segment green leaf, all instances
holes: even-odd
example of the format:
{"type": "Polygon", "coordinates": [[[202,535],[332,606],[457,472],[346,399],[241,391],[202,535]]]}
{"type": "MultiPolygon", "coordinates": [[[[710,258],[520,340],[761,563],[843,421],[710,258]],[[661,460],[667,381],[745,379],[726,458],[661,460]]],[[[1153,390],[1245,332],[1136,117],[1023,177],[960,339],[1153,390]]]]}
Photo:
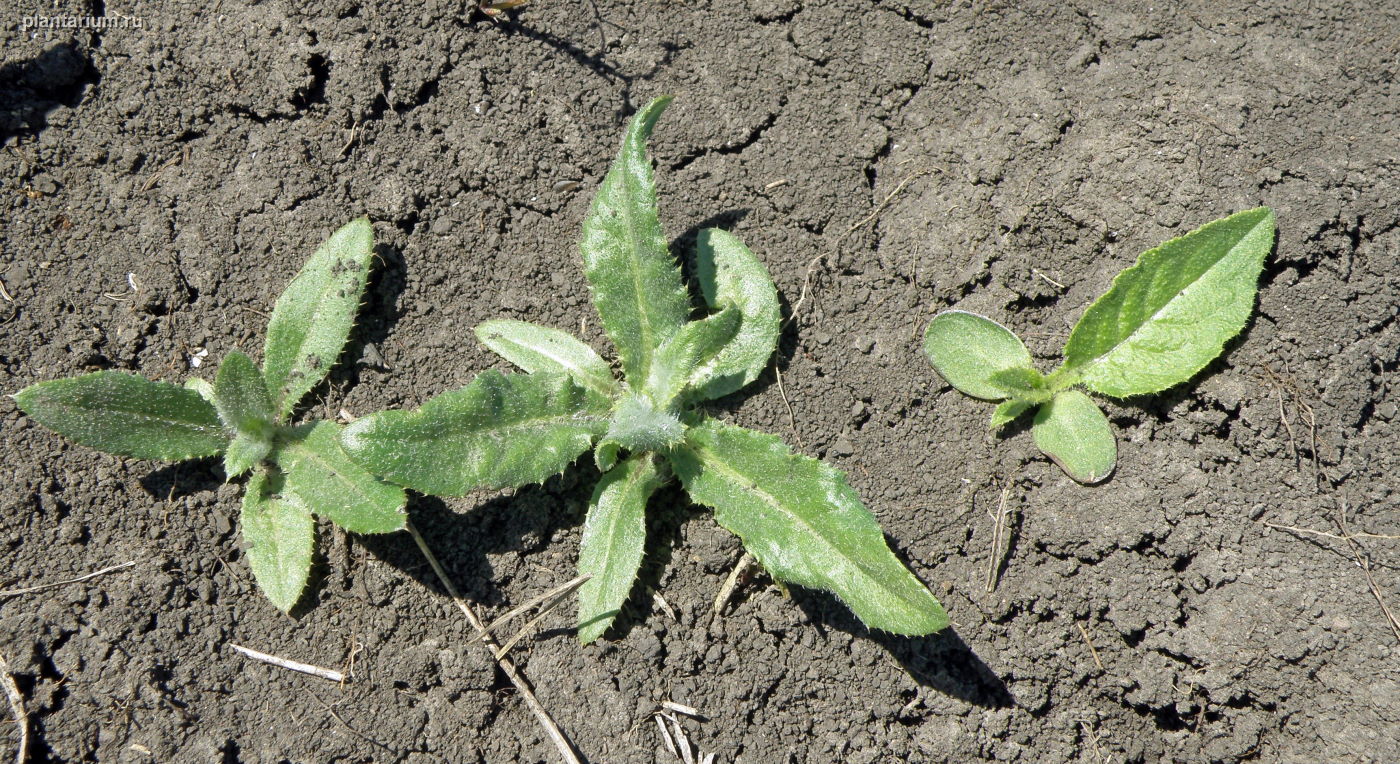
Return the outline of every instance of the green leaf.
{"type": "Polygon", "coordinates": [[[491,320],[481,324],[475,330],[479,339],[488,347],[527,372],[554,372],[570,374],[581,384],[604,396],[616,396],[617,383],[608,364],[589,346],[563,331],[516,320],[491,320]]]}
{"type": "Polygon", "coordinates": [[[213,402],[220,419],[234,437],[225,453],[224,468],[229,479],[240,475],[265,458],[272,449],[273,417],[272,405],[263,377],[253,362],[244,354],[235,350],[220,365],[213,387],[213,402]]]}
{"type": "Polygon", "coordinates": [[[584,526],[579,556],[579,573],[591,576],[579,589],[578,638],[582,644],[591,643],[603,634],[613,621],[626,600],[636,578],[643,556],[645,537],[645,510],[649,497],[663,482],[652,455],[638,452],[603,475],[595,489],[584,526]]]}
{"type": "Polygon", "coordinates": [[[232,432],[245,435],[252,439],[270,441],[272,430],[273,406],[264,381],[255,364],[244,354],[235,350],[221,364],[214,383],[214,405],[221,421],[232,432]]]}
{"type": "Polygon", "coordinates": [[[610,402],[561,374],[518,375],[487,371],[467,386],[434,397],[416,411],[384,411],[362,418],[345,427],[341,442],[349,456],[372,473],[421,492],[443,496],[459,496],[479,488],[513,487],[542,481],[568,467],[606,428],[610,402]]]}
{"type": "Polygon", "coordinates": [[[280,418],[289,415],[300,399],[326,376],[343,349],[358,312],[373,254],[373,231],[368,217],[361,217],[338,229],[314,254],[277,300],[269,322],[264,353],[264,372],[280,418]]]}
{"type": "Polygon", "coordinates": [[[213,386],[207,381],[198,377],[191,377],[186,380],[183,387],[196,392],[207,401],[213,404],[215,395],[213,386]]]}
{"type": "Polygon", "coordinates": [[[1219,355],[1225,342],[1242,330],[1253,309],[1259,275],[1274,238],[1275,218],[1270,208],[1261,207],[1218,220],[1142,254],[1135,265],[1117,275],[1107,293],[1089,307],[1071,333],[1065,349],[1065,364],[1057,374],[1103,394],[1118,397],[1156,392],[1185,381],[1219,355]]]}
{"type": "Polygon", "coordinates": [[[271,453],[272,445],[269,440],[253,437],[240,433],[234,437],[224,453],[224,467],[227,481],[241,475],[264,460],[271,453]]]}
{"type": "Polygon", "coordinates": [[[764,264],[735,236],[720,229],[703,229],[697,239],[697,276],[705,301],[716,311],[733,304],[743,316],[737,335],[716,355],[694,371],[690,384],[695,400],[713,400],[735,392],[758,378],[766,367],[777,346],[781,315],[776,288],[764,264]]]}
{"type": "Polygon", "coordinates": [[[595,465],[599,471],[605,473],[612,469],[617,463],[622,444],[605,438],[597,443],[594,450],[595,465]]]}
{"type": "Polygon", "coordinates": [[[120,372],[102,371],[81,376],[39,383],[29,386],[14,396],[18,407],[36,422],[85,446],[110,453],[140,458],[175,461],[218,454],[228,446],[229,440],[212,405],[193,390],[120,372]]]}
{"type": "Polygon", "coordinates": [[[922,635],[938,631],[950,623],[942,607],[922,583],[909,572],[889,549],[874,516],[865,508],[840,472],[816,460],[794,454],[779,438],[708,420],[689,429],[685,445],[672,452],[672,465],[692,499],[713,508],[717,522],[740,536],[746,548],[777,578],[836,593],[867,626],[899,634],[922,635]]]}
{"type": "Polygon", "coordinates": [[[278,463],[286,473],[286,489],[297,497],[314,513],[351,532],[367,534],[392,532],[404,529],[406,495],[402,488],[378,479],[350,459],[340,446],[341,428],[332,421],[321,421],[312,427],[298,428],[305,436],[282,446],[277,456],[278,463]]]}
{"type": "Polygon", "coordinates": [[[249,481],[242,505],[241,528],[248,546],[247,558],[258,585],[273,604],[284,612],[290,611],[304,591],[310,572],[314,542],[314,523],[310,511],[296,497],[282,494],[282,474],[259,469],[249,481]]]}
{"type": "Polygon", "coordinates": [[[995,430],[1014,420],[1027,410],[1036,405],[1034,401],[1013,399],[999,403],[995,409],[989,425],[989,429],[995,430]]]}
{"type": "Polygon", "coordinates": [[[1108,419],[1089,396],[1076,389],[1057,393],[1052,400],[1042,405],[1035,417],[1032,432],[1037,447],[1048,456],[1076,481],[1087,484],[1100,482],[1113,471],[1116,461],[1116,441],[1108,419]]]}
{"type": "Polygon", "coordinates": [[[1001,370],[989,375],[988,382],[1011,392],[1015,397],[1022,398],[1033,395],[1044,387],[1044,377],[1037,369],[1016,367],[1001,370]]]}
{"type": "Polygon", "coordinates": [[[988,400],[998,400],[1012,396],[1017,390],[993,379],[1000,372],[1012,369],[1034,370],[1031,356],[1019,338],[1007,328],[988,318],[965,311],[953,310],[941,313],[932,320],[925,333],[924,350],[936,370],[951,385],[967,395],[988,400]]]}
{"type": "Polygon", "coordinates": [[[645,387],[646,393],[657,406],[668,409],[685,390],[696,372],[713,359],[729,344],[739,330],[742,317],[738,309],[731,306],[718,313],[703,319],[687,323],[656,351],[645,387]]]}
{"type": "Polygon", "coordinates": [[[620,446],[632,451],[663,451],[678,445],[684,438],[685,428],[677,415],[669,410],[659,408],[646,396],[628,395],[620,401],[613,413],[602,447],[610,452],[598,456],[600,469],[610,460],[616,460],[616,447],[620,446]]]}
{"type": "Polygon", "coordinates": [[[636,384],[648,378],[654,351],[684,324],[691,308],[678,265],[669,252],[658,217],[652,167],[646,152],[646,142],[662,112],[670,102],[670,96],[654,100],[634,116],[625,134],[620,154],[602,183],[583,226],[581,248],[585,270],[603,326],[616,345],[625,375],[636,384]]]}

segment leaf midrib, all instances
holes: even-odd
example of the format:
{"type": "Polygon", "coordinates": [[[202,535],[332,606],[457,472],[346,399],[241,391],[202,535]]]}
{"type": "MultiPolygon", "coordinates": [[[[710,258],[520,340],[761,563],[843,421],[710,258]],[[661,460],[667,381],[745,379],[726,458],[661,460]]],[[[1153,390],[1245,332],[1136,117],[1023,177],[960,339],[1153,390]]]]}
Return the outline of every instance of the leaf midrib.
{"type": "MultiPolygon", "coordinates": [[[[636,464],[636,469],[632,471],[625,477],[622,492],[624,496],[630,495],[637,484],[647,477],[647,464],[636,464]]],[[[614,554],[615,544],[609,543],[604,545],[604,553],[603,562],[601,569],[604,574],[596,577],[600,584],[600,594],[602,582],[612,580],[610,575],[616,555],[614,554]]],[[[617,537],[618,526],[624,513],[620,512],[612,512],[608,524],[608,538],[610,542],[617,537]]]]}
{"type": "MultiPolygon", "coordinates": [[[[542,356],[557,363],[581,383],[586,385],[595,392],[606,395],[610,392],[607,387],[599,384],[603,378],[597,375],[600,370],[590,369],[573,360],[568,355],[557,355],[547,351],[543,348],[532,346],[508,338],[503,335],[497,335],[501,339],[510,342],[520,349],[528,351],[532,350],[542,356]]],[[[547,338],[543,343],[548,344],[547,338]]]]}
{"type": "MultiPolygon", "coordinates": [[[[444,437],[455,439],[479,435],[498,439],[503,436],[538,431],[552,425],[572,423],[601,425],[606,423],[606,418],[596,415],[567,414],[533,418],[487,428],[474,428],[461,432],[450,434],[444,437]]],[[[419,438],[404,438],[404,440],[419,441],[432,441],[439,440],[445,436],[433,435],[419,438]]]]}
{"type": "Polygon", "coordinates": [[[55,403],[56,407],[73,413],[110,414],[125,416],[148,422],[164,425],[190,429],[200,433],[209,432],[215,432],[222,433],[224,428],[221,423],[208,425],[174,419],[167,419],[156,415],[123,409],[88,407],[74,404],[55,403]]]}
{"type": "Polygon", "coordinates": [[[1183,292],[1198,283],[1217,268],[1223,262],[1236,252],[1242,242],[1256,231],[1261,223],[1251,227],[1220,257],[1188,283],[1177,290],[1176,294],[1150,316],[1139,322],[1132,332],[1103,352],[1074,367],[1080,377],[1120,348],[1133,342],[1145,328],[1158,321],[1161,317],[1180,297],[1183,292]]]}
{"type": "Polygon", "coordinates": [[[789,516],[800,526],[810,532],[810,535],[850,564],[878,589],[886,592],[904,604],[918,611],[918,603],[912,601],[883,583],[882,579],[860,561],[851,557],[825,537],[815,526],[800,516],[787,509],[771,494],[759,488],[757,481],[750,480],[740,472],[730,467],[713,452],[701,445],[687,444],[687,447],[698,455],[703,463],[732,478],[740,478],[736,481],[730,480],[742,490],[758,496],[780,513],[789,516]],[[745,484],[754,486],[749,488],[745,484]]]}
{"type": "Polygon", "coordinates": [[[643,295],[640,269],[642,262],[640,255],[641,239],[638,229],[636,206],[633,202],[641,184],[637,182],[634,166],[636,159],[631,159],[625,172],[621,173],[625,193],[622,207],[628,242],[627,255],[630,262],[629,274],[633,283],[633,297],[637,305],[642,337],[640,352],[638,375],[643,380],[648,378],[657,344],[654,340],[654,333],[647,304],[643,295]]]}
{"type": "MultiPolygon", "coordinates": [[[[302,458],[308,459],[317,466],[325,468],[337,482],[349,485],[358,496],[367,504],[374,503],[368,493],[362,490],[355,482],[343,477],[341,472],[333,466],[317,452],[309,448],[303,442],[292,447],[294,458],[293,470],[300,464],[296,463],[302,458]]],[[[310,504],[305,497],[300,497],[304,503],[310,504]]]]}

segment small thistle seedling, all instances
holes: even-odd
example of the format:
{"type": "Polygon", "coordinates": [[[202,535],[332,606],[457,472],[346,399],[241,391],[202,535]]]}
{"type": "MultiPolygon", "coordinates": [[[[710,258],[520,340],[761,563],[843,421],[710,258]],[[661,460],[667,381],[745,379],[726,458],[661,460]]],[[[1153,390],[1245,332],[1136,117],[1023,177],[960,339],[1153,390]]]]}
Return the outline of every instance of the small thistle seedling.
{"type": "Polygon", "coordinates": [[[988,318],[964,311],[946,311],[935,317],[926,330],[924,349],[932,364],[950,385],[970,396],[999,402],[989,425],[995,430],[1037,406],[1032,432],[1036,445],[1076,481],[1092,484],[1107,478],[1116,463],[1116,439],[1103,412],[1077,385],[1115,399],[1158,392],[1188,380],[1221,353],[1225,342],[1242,330],[1253,310],[1259,276],[1274,239],[1275,219],[1271,209],[1262,206],[1218,220],[1142,254],[1135,265],[1115,276],[1111,288],[1089,307],[1069,335],[1061,367],[1047,376],[1036,370],[1025,346],[1010,330],[988,318]]]}
{"type": "Polygon", "coordinates": [[[373,234],[369,218],[360,218],[338,229],[315,253],[278,299],[269,322],[261,371],[246,354],[234,350],[219,367],[214,384],[193,377],[182,387],[122,372],[104,371],[31,385],[14,396],[20,408],[37,422],[85,446],[117,455],[171,461],[222,455],[227,480],[253,470],[242,503],[241,523],[250,566],[261,590],[279,609],[289,612],[303,593],[312,563],[315,514],[355,533],[385,533],[405,528],[405,493],[400,487],[379,480],[351,461],[340,447],[340,426],[330,420],[296,426],[287,423],[297,403],[328,374],[347,341],[366,283],[373,252],[373,234]]]}
{"type": "Polygon", "coordinates": [[[949,621],[937,599],[893,556],[872,513],[865,508],[840,472],[816,460],[794,454],[780,439],[706,417],[695,405],[736,391],[758,378],[776,348],[780,316],[776,290],[766,268],[736,237],[717,229],[702,230],[697,241],[697,276],[710,314],[695,320],[678,265],[669,253],[658,218],[652,169],[645,144],[670,98],[660,98],[640,110],[627,129],[619,156],[601,186],[585,224],[581,246],[586,276],[604,328],[617,347],[624,379],[616,380],[607,362],[587,345],[564,332],[519,321],[489,321],[476,329],[482,342],[528,374],[484,373],[466,387],[439,395],[414,412],[379,412],[348,425],[342,441],[348,453],[373,473],[428,494],[459,496],[479,488],[507,488],[540,482],[563,470],[591,447],[602,476],[591,499],[581,542],[579,571],[590,576],[579,594],[579,639],[586,644],[602,636],[629,596],[644,554],[646,504],[673,473],[694,501],[714,508],[716,521],[735,533],[775,578],[836,593],[870,628],[918,636],[942,629],[949,621]]]}

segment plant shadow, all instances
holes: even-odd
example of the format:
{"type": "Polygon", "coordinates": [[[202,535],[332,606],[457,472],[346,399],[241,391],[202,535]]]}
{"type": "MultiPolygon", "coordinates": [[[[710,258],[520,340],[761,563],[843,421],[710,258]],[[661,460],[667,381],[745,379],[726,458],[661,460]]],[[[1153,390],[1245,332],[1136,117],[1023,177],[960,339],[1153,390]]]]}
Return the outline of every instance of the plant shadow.
{"type": "MultiPolygon", "coordinates": [[[[596,470],[578,464],[541,485],[528,485],[504,495],[484,499],[465,512],[453,510],[440,498],[411,494],[408,507],[410,520],[462,596],[472,605],[491,608],[512,605],[501,592],[509,579],[498,580],[488,555],[512,552],[531,554],[549,545],[560,530],[581,523],[591,486],[598,476],[596,470]]],[[[446,595],[443,585],[408,533],[355,536],[357,545],[430,590],[446,595]]],[[[539,581],[528,584],[526,589],[538,594],[573,577],[572,568],[548,577],[541,569],[539,581]]]]}
{"type": "Polygon", "coordinates": [[[367,370],[376,379],[389,369],[378,349],[405,311],[399,302],[407,284],[407,267],[401,248],[380,242],[374,246],[374,259],[378,265],[371,270],[357,318],[338,362],[332,369],[326,381],[318,385],[306,401],[325,395],[328,390],[349,390],[360,384],[367,370]]]}
{"type": "Polygon", "coordinates": [[[812,627],[821,630],[833,628],[855,636],[867,638],[883,647],[915,681],[924,686],[966,703],[989,709],[1014,707],[1016,702],[1006,685],[956,632],[952,626],[930,635],[915,637],[900,636],[871,630],[863,625],[835,596],[825,592],[792,586],[790,592],[792,601],[809,617],[812,627]]]}
{"type": "Polygon", "coordinates": [[[217,457],[204,457],[163,465],[138,479],[143,489],[155,499],[162,500],[183,499],[197,494],[217,492],[221,485],[225,482],[221,459],[217,457]]]}
{"type": "Polygon", "coordinates": [[[31,59],[8,63],[0,68],[0,144],[14,136],[36,135],[48,126],[47,115],[60,106],[76,107],[81,101],[88,85],[96,85],[100,78],[89,54],[75,41],[54,44],[31,59]]]}

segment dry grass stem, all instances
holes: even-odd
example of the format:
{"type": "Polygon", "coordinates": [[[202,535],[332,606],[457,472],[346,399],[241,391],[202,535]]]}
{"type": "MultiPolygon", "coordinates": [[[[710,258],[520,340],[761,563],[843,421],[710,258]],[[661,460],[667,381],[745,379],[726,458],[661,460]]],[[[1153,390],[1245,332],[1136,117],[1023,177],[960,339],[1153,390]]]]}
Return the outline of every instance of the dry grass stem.
{"type": "Polygon", "coordinates": [[[19,738],[15,758],[15,764],[23,764],[27,759],[29,744],[29,718],[25,708],[24,699],[14,679],[4,655],[0,655],[0,681],[3,685],[19,734],[19,738]]]}
{"type": "Polygon", "coordinates": [[[662,708],[687,716],[699,719],[704,719],[703,715],[695,708],[674,702],[670,700],[666,700],[661,703],[662,708]]]}
{"type": "MultiPolygon", "coordinates": [[[[495,658],[498,666],[518,692],[556,747],[563,761],[569,764],[581,764],[572,746],[536,697],[527,682],[519,673],[508,657],[503,656],[495,658]]],[[[462,597],[421,535],[410,522],[405,526],[421,552],[432,568],[453,601],[466,618],[469,624],[481,634],[480,639],[494,654],[501,648],[472,609],[462,597]]]]}
{"type": "Polygon", "coordinates": [[[1075,622],[1083,638],[1097,667],[1101,671],[1106,671],[1105,667],[1100,658],[1087,630],[1082,623],[1075,622]]]}
{"type": "MultiPolygon", "coordinates": [[[[481,638],[484,634],[493,633],[502,625],[534,607],[549,600],[561,597],[575,590],[591,577],[588,575],[581,575],[530,600],[514,608],[493,620],[490,624],[476,634],[475,638],[481,638]]],[[[558,603],[551,603],[549,607],[553,607],[558,603]]]]}
{"type": "Polygon", "coordinates": [[[739,559],[722,586],[714,602],[713,611],[714,615],[721,615],[737,586],[739,578],[752,562],[752,558],[746,551],[739,559]]]}
{"type": "Polygon", "coordinates": [[[107,567],[79,577],[56,582],[15,589],[0,591],[0,597],[16,596],[81,582],[119,570],[135,566],[136,560],[107,567]]]}
{"type": "Polygon", "coordinates": [[[774,370],[777,387],[781,398],[785,405],[791,431],[800,448],[805,449],[800,433],[796,428],[794,411],[784,387],[781,373],[775,364],[774,370]]]}
{"type": "MultiPolygon", "coordinates": [[[[494,656],[498,661],[502,658],[523,638],[528,634],[533,632],[538,623],[542,620],[563,602],[567,599],[573,588],[582,583],[580,579],[575,579],[578,583],[554,596],[554,598],[545,603],[535,617],[529,621],[513,636],[496,651],[494,656]]],[[[579,578],[587,580],[588,576],[583,576],[579,578]]]]}
{"type": "Polygon", "coordinates": [[[338,683],[342,683],[346,681],[345,675],[341,672],[276,656],[229,642],[229,647],[248,658],[286,669],[314,676],[338,683]]]}
{"type": "Polygon", "coordinates": [[[1002,549],[1005,539],[1007,511],[1007,502],[1012,485],[1009,480],[1002,490],[998,510],[994,515],[990,515],[994,521],[993,532],[989,554],[985,580],[985,586],[988,593],[994,592],[997,581],[997,574],[1002,562],[1002,549]]]}

